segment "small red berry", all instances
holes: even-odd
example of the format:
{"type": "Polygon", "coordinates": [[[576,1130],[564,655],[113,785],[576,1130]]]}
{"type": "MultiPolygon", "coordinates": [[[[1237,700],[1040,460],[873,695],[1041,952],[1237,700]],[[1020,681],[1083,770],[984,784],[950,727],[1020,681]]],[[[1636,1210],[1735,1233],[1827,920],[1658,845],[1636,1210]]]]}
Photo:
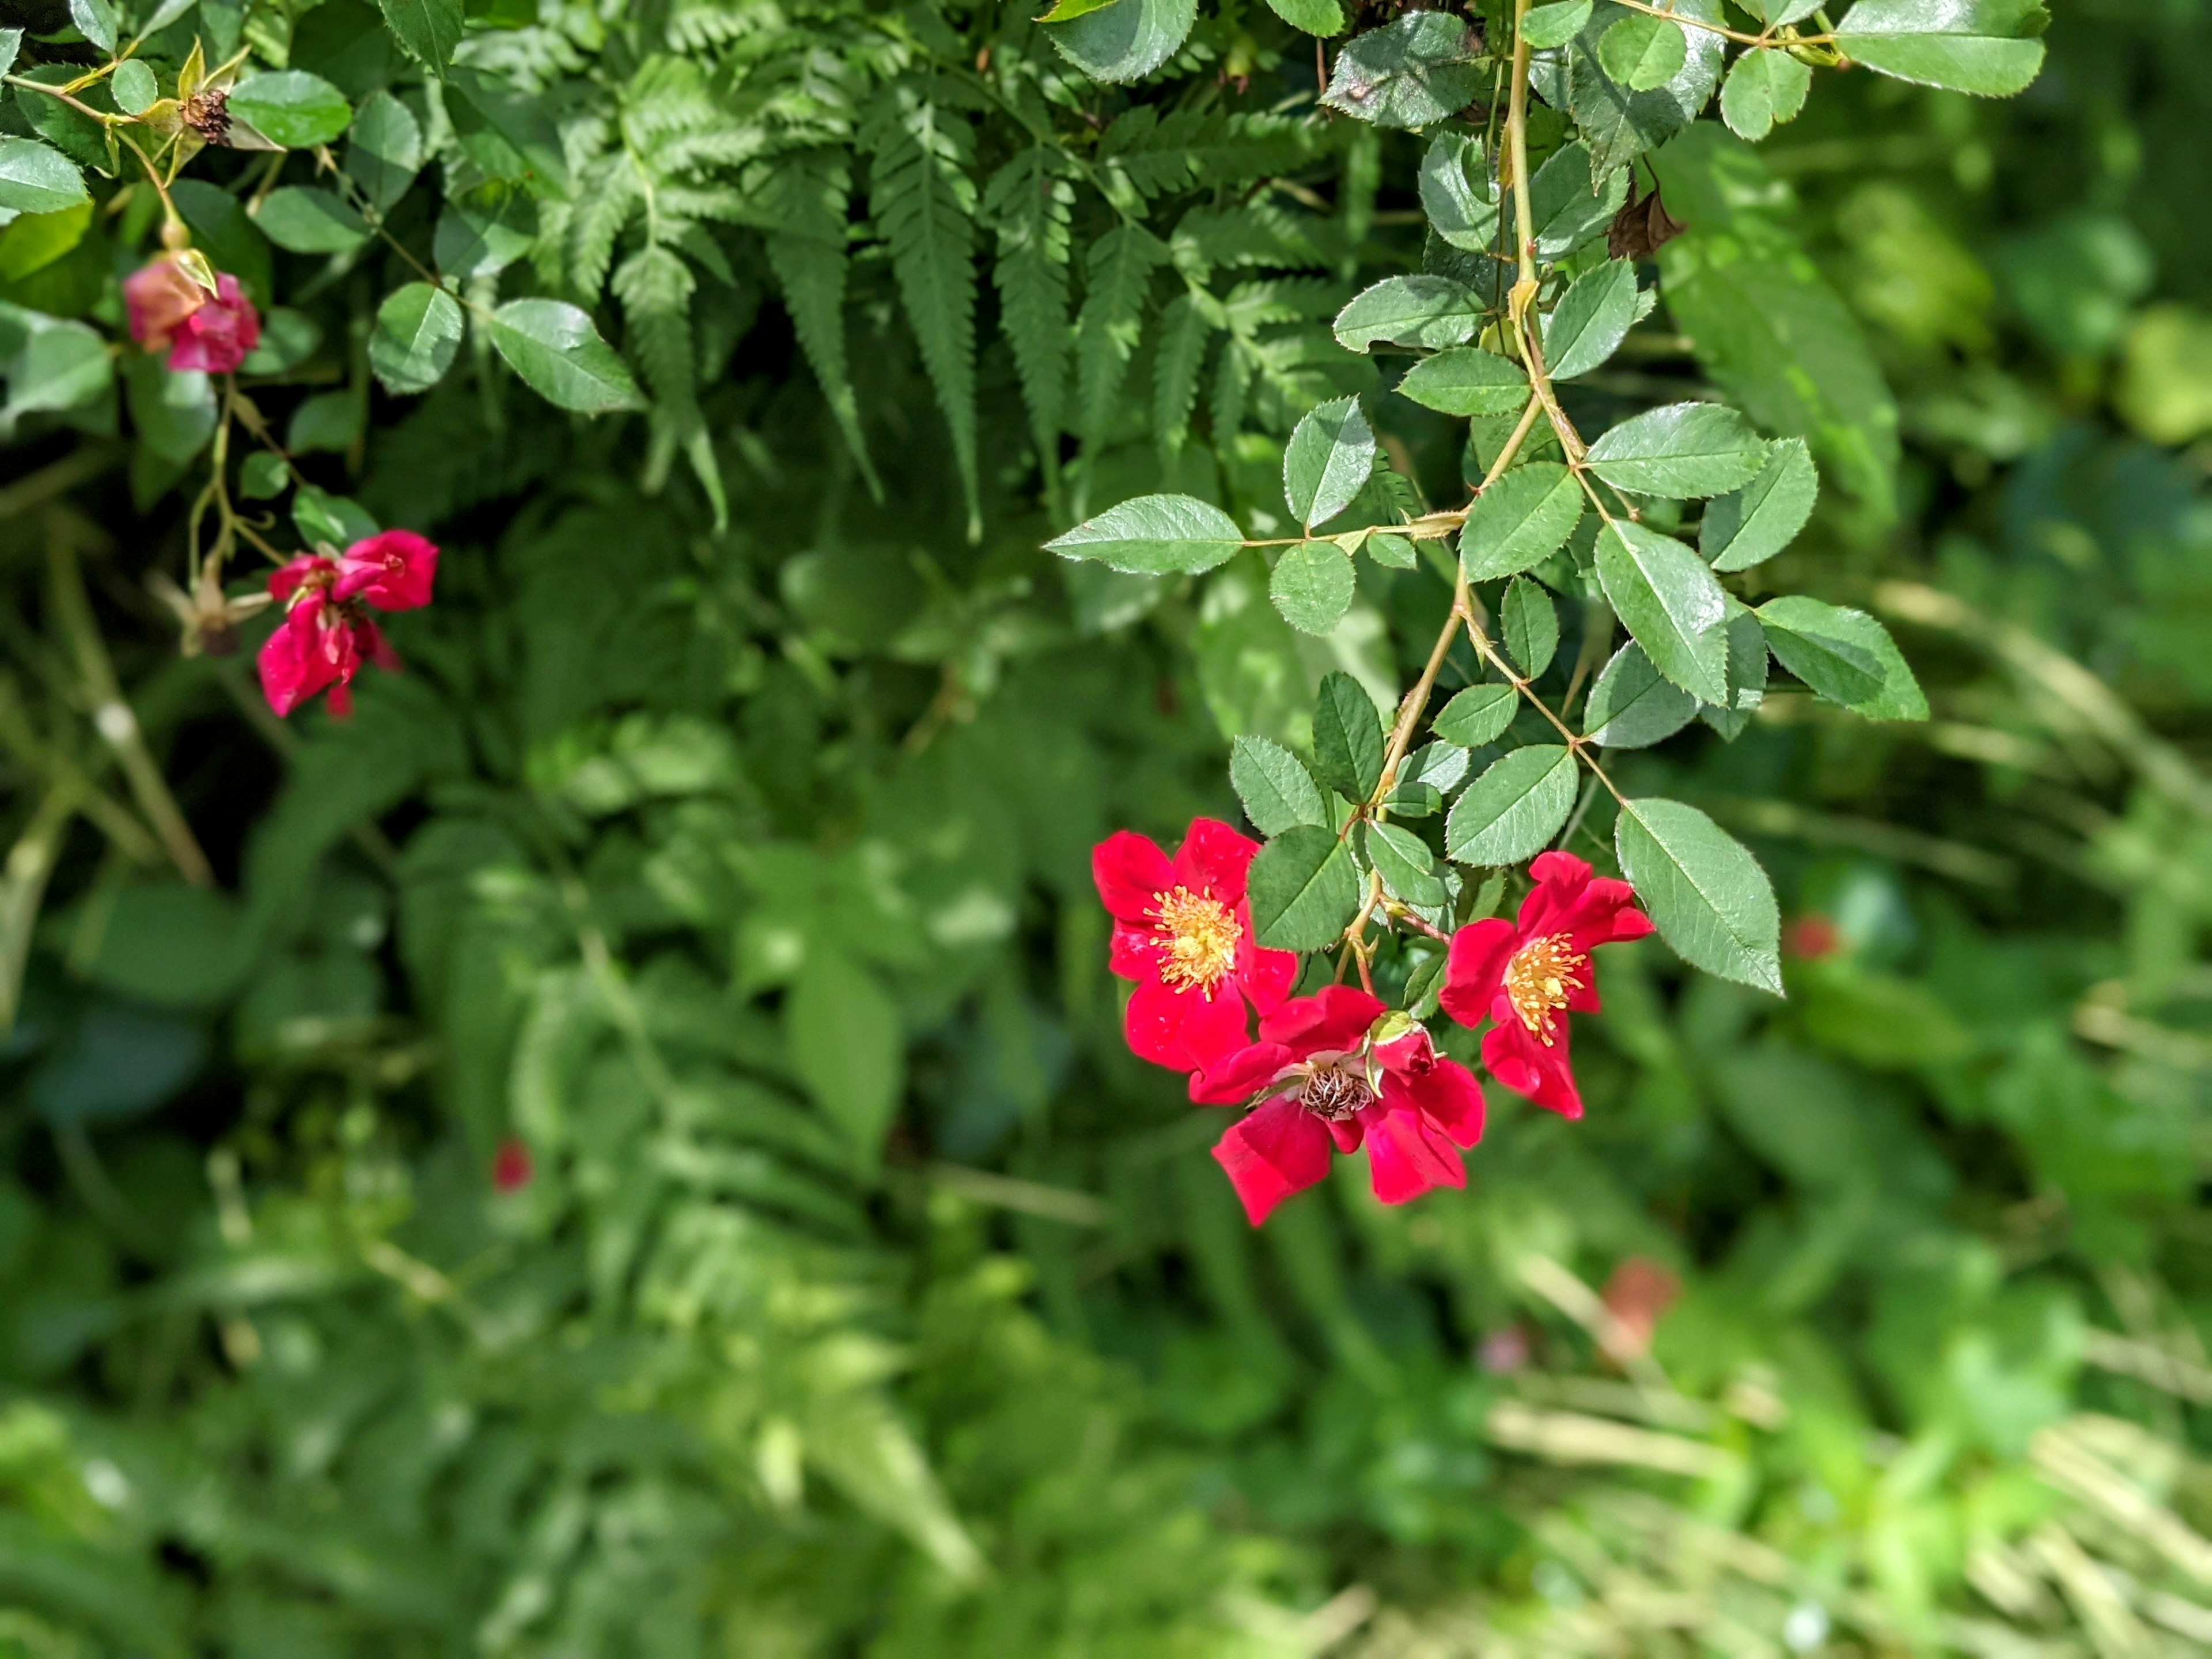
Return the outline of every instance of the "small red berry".
{"type": "Polygon", "coordinates": [[[510,1137],[501,1142],[495,1155],[491,1172],[493,1186],[501,1193],[514,1193],[527,1186],[534,1176],[534,1162],[528,1146],[520,1139],[510,1137]]]}
{"type": "Polygon", "coordinates": [[[1789,926],[1786,941],[1790,954],[1803,960],[1816,961],[1835,954],[1842,944],[1841,936],[1833,921],[1825,915],[1815,913],[1800,917],[1789,926]]]}

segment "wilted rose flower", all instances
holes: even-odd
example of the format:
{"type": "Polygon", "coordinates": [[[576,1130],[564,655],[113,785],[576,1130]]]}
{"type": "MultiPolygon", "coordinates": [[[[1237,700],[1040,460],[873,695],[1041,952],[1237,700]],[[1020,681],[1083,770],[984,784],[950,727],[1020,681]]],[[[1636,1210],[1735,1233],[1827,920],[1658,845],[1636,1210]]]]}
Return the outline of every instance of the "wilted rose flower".
{"type": "Polygon", "coordinates": [[[211,291],[192,275],[185,255],[173,252],[150,263],[125,280],[124,289],[132,337],[149,350],[167,349],[170,369],[222,374],[235,371],[259,343],[260,325],[258,313],[231,274],[217,274],[211,291]]]}

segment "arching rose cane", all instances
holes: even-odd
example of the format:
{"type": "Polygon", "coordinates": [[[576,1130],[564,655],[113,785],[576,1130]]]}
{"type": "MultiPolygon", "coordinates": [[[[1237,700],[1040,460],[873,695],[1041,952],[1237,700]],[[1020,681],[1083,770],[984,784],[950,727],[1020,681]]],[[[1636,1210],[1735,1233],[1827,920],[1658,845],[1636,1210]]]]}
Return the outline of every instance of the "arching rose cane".
{"type": "Polygon", "coordinates": [[[1257,1042],[1205,1068],[1192,1080],[1192,1099],[1206,1104],[1258,1103],[1231,1127],[1213,1150],[1254,1226],[1261,1224],[1281,1200],[1320,1182],[1328,1173],[1333,1152],[1367,1151],[1373,1191],[1384,1204],[1403,1203],[1437,1187],[1464,1188],[1467,1175],[1458,1151],[1478,1144],[1484,1126],[1484,1099],[1479,1082],[1465,1066],[1436,1054],[1425,1028],[1362,990],[1335,986],[1285,1003],[1261,1019],[1257,1042]]]}
{"type": "Polygon", "coordinates": [[[1589,863],[1571,854],[1553,850],[1537,857],[1529,868],[1536,884],[1512,923],[1496,917],[1462,927],[1452,939],[1440,1005],[1453,1019],[1469,1027],[1492,1021],[1482,1041],[1483,1063],[1498,1083],[1570,1119],[1581,1116],[1583,1106],[1571,1072],[1567,1014],[1596,1012],[1600,1007],[1590,952],[1597,945],[1638,939],[1653,931],[1628,882],[1595,877],[1589,863]]]}
{"type": "Polygon", "coordinates": [[[1109,963],[1115,975],[1137,982],[1125,1013],[1128,1046],[1141,1058],[1188,1073],[1249,1042],[1248,1003],[1263,1014],[1281,1004],[1295,981],[1298,963],[1295,953],[1257,947],[1246,896],[1246,873],[1260,846],[1219,821],[1197,817],[1172,859],[1151,840],[1132,831],[1119,831],[1093,849],[1093,875],[1102,902],[1115,921],[1109,963]]]}
{"type": "Polygon", "coordinates": [[[337,559],[315,554],[296,556],[270,574],[268,591],[288,609],[283,621],[264,645],[256,660],[265,698],[280,717],[316,694],[328,688],[331,713],[342,717],[351,711],[349,684],[364,659],[393,672],[401,665],[367,611],[394,611],[422,607],[431,600],[439,549],[415,532],[402,530],[380,532],[353,544],[337,559]]]}

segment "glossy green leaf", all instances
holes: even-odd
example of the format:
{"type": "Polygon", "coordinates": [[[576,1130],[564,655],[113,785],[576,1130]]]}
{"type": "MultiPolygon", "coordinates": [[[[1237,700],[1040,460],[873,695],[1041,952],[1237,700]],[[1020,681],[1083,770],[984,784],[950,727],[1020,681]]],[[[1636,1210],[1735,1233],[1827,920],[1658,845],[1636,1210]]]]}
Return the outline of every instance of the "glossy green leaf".
{"type": "Polygon", "coordinates": [[[117,21],[113,9],[107,0],[69,0],[68,9],[70,21],[85,39],[104,53],[113,54],[118,42],[117,21]]]}
{"type": "Polygon", "coordinates": [[[1524,674],[1532,679],[1543,674],[1554,659],[1560,633],[1555,606],[1549,593],[1540,584],[1526,578],[1516,578],[1509,586],[1500,608],[1500,630],[1504,648],[1524,674]]]}
{"type": "Polygon", "coordinates": [[[1882,74],[1932,87],[1988,97],[2008,97],[2026,89],[2040,70],[2046,49],[2039,37],[2049,19],[2041,0],[1857,0],[1837,27],[1835,46],[1852,60],[1882,74]]]}
{"type": "Polygon", "coordinates": [[[423,164],[423,141],[419,124],[408,106],[389,93],[379,91],[362,102],[349,131],[343,163],[344,170],[378,210],[387,210],[400,199],[423,164]]]}
{"type": "Polygon", "coordinates": [[[1441,413],[1459,416],[1518,416],[1532,395],[1527,374],[1516,363],[1480,347],[1467,346],[1440,351],[1417,362],[1399,382],[1395,390],[1413,402],[1441,413]]]}
{"type": "Polygon", "coordinates": [[[1346,398],[1323,403],[1300,419],[1284,453],[1285,495],[1293,515],[1310,530],[1334,517],[1348,507],[1373,470],[1376,450],[1375,436],[1356,398],[1346,398]]]}
{"type": "Polygon", "coordinates": [[[1465,688],[1453,696],[1431,722],[1437,736],[1447,743],[1464,748],[1478,748],[1495,742],[1510,725],[1518,709],[1519,694],[1512,685],[1480,684],[1465,688]]]}
{"type": "Polygon", "coordinates": [[[191,461],[207,447],[216,431],[218,416],[216,396],[209,374],[198,372],[171,372],[159,357],[140,354],[125,364],[126,403],[139,442],[152,453],[179,465],[191,461]]]}
{"type": "Polygon", "coordinates": [[[1450,11],[1407,12],[1388,25],[1358,35],[1338,53],[1323,104],[1381,127],[1419,128],[1442,122],[1474,100],[1488,83],[1486,72],[1475,64],[1480,41],[1466,19],[1450,11]]]}
{"type": "Polygon", "coordinates": [[[1757,614],[1730,594],[1724,628],[1727,639],[1727,696],[1723,704],[1700,706],[1700,718],[1726,740],[1734,741],[1746,728],[1762,702],[1768,678],[1769,646],[1757,614]]]}
{"type": "Polygon", "coordinates": [[[1338,341],[1349,349],[1366,353],[1377,343],[1429,349],[1459,345],[1472,338],[1481,320],[1481,303],[1473,289],[1443,276],[1416,275],[1388,277],[1354,296],[1335,317],[1334,326],[1338,341]]]}
{"type": "Polygon", "coordinates": [[[559,408],[593,415],[641,408],[644,403],[625,364],[598,332],[587,314],[566,302],[545,299],[523,299],[501,305],[488,321],[487,330],[495,349],[524,382],[559,408]]]}
{"type": "Polygon", "coordinates": [[[1316,778],[1349,802],[1363,802],[1371,795],[1380,778],[1384,756],[1382,732],[1374,702],[1358,681],[1340,670],[1325,674],[1318,688],[1313,724],[1316,778]]]}
{"type": "MultiPolygon", "coordinates": [[[[1613,79],[1606,71],[1596,48],[1608,31],[1620,21],[1640,15],[1611,0],[1597,0],[1591,21],[1578,38],[1566,71],[1568,106],[1590,149],[1595,170],[1601,175],[1612,175],[1634,157],[1662,145],[1692,124],[1717,86],[1726,46],[1721,36],[1702,29],[1684,29],[1686,55],[1682,65],[1664,85],[1640,91],[1613,79]]],[[[1722,0],[1673,0],[1669,9],[1678,16],[1719,25],[1724,22],[1722,0]]]]}
{"type": "Polygon", "coordinates": [[[1371,822],[1364,826],[1364,844],[1371,864],[1382,877],[1387,890],[1405,903],[1435,908],[1449,896],[1430,848],[1417,835],[1398,825],[1371,822]]]}
{"type": "Polygon", "coordinates": [[[1046,550],[1066,558],[1095,560],[1115,569],[1151,574],[1203,572],[1224,562],[1241,549],[1243,536],[1233,520],[1218,508],[1189,496],[1156,494],[1131,499],[1080,525],[1045,544],[1046,550]]]}
{"type": "Polygon", "coordinates": [[[1111,0],[1109,3],[1045,27],[1044,33],[1061,55],[1094,81],[1119,85],[1138,80],[1158,69],[1182,45],[1196,18],[1196,0],[1111,0]]]}
{"type": "Polygon", "coordinates": [[[1637,494],[1675,499],[1713,495],[1740,488],[1757,475],[1766,460],[1767,447],[1738,411],[1723,404],[1691,402],[1651,410],[1607,431],[1590,445],[1586,460],[1600,477],[1618,489],[1637,494]]]}
{"type": "Polygon", "coordinates": [[[1532,462],[1508,471],[1481,492],[1471,507],[1460,538],[1462,565],[1471,580],[1485,580],[1513,574],[1544,561],[1564,543],[1583,515],[1584,499],[1582,487],[1567,467],[1553,462],[1532,462]]]}
{"type": "Polygon", "coordinates": [[[1686,545],[1641,525],[1621,519],[1601,528],[1596,541],[1596,568],[1607,598],[1623,623],[1665,677],[1702,702],[1721,703],[1726,696],[1725,595],[1710,568],[1686,545]]]}
{"type": "Polygon", "coordinates": [[[1294,27],[1314,36],[1330,37],[1343,33],[1348,26],[1343,10],[1337,0],[1267,0],[1270,9],[1294,27]]]}
{"type": "Polygon", "coordinates": [[[1270,598],[1276,609],[1293,627],[1308,635],[1321,635],[1331,632],[1348,611],[1356,592],[1356,574],[1352,558],[1332,540],[1307,540],[1284,550],[1274,566],[1270,582],[1270,598]]]}
{"type": "Polygon", "coordinates": [[[1466,748],[1445,739],[1427,744],[1410,752],[1401,763],[1391,799],[1395,811],[1400,797],[1411,789],[1424,787],[1436,791],[1439,797],[1455,791],[1466,779],[1472,761],[1466,748]]]}
{"type": "Polygon", "coordinates": [[[1563,745],[1537,745],[1515,750],[1497,761],[1464,790],[1447,820],[1446,854],[1455,862],[1479,866],[1520,864],[1541,851],[1564,825],[1576,799],[1578,768],[1573,754],[1563,745]]]}
{"type": "Polygon", "coordinates": [[[320,77],[301,70],[289,70],[254,74],[233,88],[227,107],[233,120],[240,120],[273,143],[287,149],[307,149],[332,142],[345,131],[353,114],[349,105],[337,88],[320,77]]]}
{"type": "Polygon", "coordinates": [[[388,296],[379,308],[369,341],[370,366],[381,383],[392,393],[409,394],[426,391],[443,378],[455,359],[464,332],[465,321],[461,307],[451,295],[426,283],[417,282],[403,286],[388,296]]]}
{"type": "Polygon", "coordinates": [[[305,254],[338,254],[356,249],[368,238],[368,228],[362,217],[333,191],[313,186],[292,185],[274,190],[262,203],[255,221],[271,242],[290,252],[305,254]]]}
{"type": "Polygon", "coordinates": [[[282,458],[268,451],[257,450],[246,456],[241,465],[239,494],[246,499],[268,500],[280,495],[289,484],[289,474],[282,458]]]}
{"type": "Polygon", "coordinates": [[[1534,49],[1547,50],[1563,46],[1573,39],[1589,21],[1593,9],[1592,0],[1553,0],[1550,3],[1531,7],[1523,20],[1522,35],[1534,49]]]}
{"type": "Polygon", "coordinates": [[[416,61],[441,75],[453,61],[453,53],[462,37],[465,17],[463,0],[379,0],[387,27],[406,52],[416,61]]]}
{"type": "Polygon", "coordinates": [[[1700,532],[1699,550],[1717,571],[1747,569],[1773,556],[1789,544],[1807,523],[1818,496],[1819,477],[1804,440],[1795,438],[1777,441],[1759,473],[1743,489],[1714,499],[1706,507],[1700,532]]]}
{"type": "Polygon", "coordinates": [[[1811,87],[1812,71],[1809,66],[1780,49],[1763,49],[1746,52],[1730,70],[1722,88],[1721,108],[1725,125],[1740,137],[1753,143],[1764,140],[1776,125],[1790,121],[1801,112],[1811,87]]]}
{"type": "Polygon", "coordinates": [[[19,55],[24,32],[21,27],[0,28],[0,75],[13,70],[19,55]]]}
{"type": "Polygon", "coordinates": [[[106,342],[98,332],[80,322],[49,323],[31,331],[6,370],[8,399],[0,421],[9,421],[26,413],[69,410],[88,404],[109,387],[113,379],[113,361],[106,342]]]}
{"type": "Polygon", "coordinates": [[[1361,883],[1348,846],[1328,827],[1304,824],[1291,827],[1268,842],[1250,865],[1247,878],[1247,897],[1253,921],[1255,943],[1263,948],[1308,951],[1325,950],[1334,944],[1359,907],[1361,883]]]}
{"type": "Polygon", "coordinates": [[[1640,646],[1631,641],[1616,653],[1592,685],[1583,715],[1585,733],[1607,748],[1627,749],[1648,746],[1673,735],[1696,719],[1699,706],[1697,700],[1664,678],[1640,646]]]}
{"type": "Polygon", "coordinates": [[[160,96],[158,82],[153,70],[142,60],[132,58],[119,64],[110,78],[110,88],[118,110],[126,114],[139,115],[152,106],[160,96]]]}
{"type": "Polygon", "coordinates": [[[1779,914],[1771,882],[1750,852],[1694,807],[1668,799],[1632,800],[1622,808],[1616,823],[1615,844],[1620,866],[1662,938],[1689,963],[1720,977],[1780,995],[1779,914]]]}
{"type": "Polygon", "coordinates": [[[1613,22],[1600,38],[1597,51],[1600,64],[1613,82],[1637,92],[1650,92],[1666,85],[1684,68],[1687,57],[1687,42],[1681,25],[1641,11],[1613,22]]]}
{"type": "Polygon", "coordinates": [[[1928,704],[1913,673],[1881,623],[1860,611],[1832,605],[1806,596],[1784,596],[1759,607],[1757,613],[1776,659],[1823,697],[1872,719],[1918,720],[1928,718],[1928,704]]]}
{"type": "Polygon", "coordinates": [[[1617,350],[1636,319],[1638,295],[1634,265],[1627,260],[1609,260],[1577,277],[1543,325],[1543,355],[1553,380],[1571,380],[1601,366],[1617,350]]]}
{"type": "Polygon", "coordinates": [[[27,214],[56,213],[89,198],[79,168],[54,148],[34,139],[0,135],[0,208],[27,214]]]}
{"type": "Polygon", "coordinates": [[[1447,131],[1437,133],[1425,152],[1419,179],[1420,198],[1432,233],[1451,246],[1475,252],[1489,251],[1497,246],[1500,207],[1496,184],[1485,161],[1480,139],[1471,135],[1447,131]]]}
{"type": "Polygon", "coordinates": [[[1579,140],[1563,146],[1540,166],[1529,183],[1537,256],[1546,261],[1560,259],[1604,234],[1625,201],[1628,181],[1625,172],[1617,170],[1601,179],[1593,175],[1591,151],[1579,140]]]}
{"type": "Polygon", "coordinates": [[[1289,750],[1267,738],[1243,734],[1233,740],[1229,775],[1251,824],[1264,836],[1275,836],[1298,824],[1328,826],[1328,811],[1322,793],[1302,762],[1289,750]]]}

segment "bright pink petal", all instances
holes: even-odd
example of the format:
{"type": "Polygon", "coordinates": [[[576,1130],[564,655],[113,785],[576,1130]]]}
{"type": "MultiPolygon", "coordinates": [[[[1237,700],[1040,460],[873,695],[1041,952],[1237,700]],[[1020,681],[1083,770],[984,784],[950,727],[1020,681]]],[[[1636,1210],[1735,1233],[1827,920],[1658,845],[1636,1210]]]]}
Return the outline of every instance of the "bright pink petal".
{"type": "Polygon", "coordinates": [[[1332,1139],[1320,1120],[1292,1099],[1280,1098],[1265,1103],[1235,1123],[1213,1149],[1213,1157],[1225,1171],[1254,1227],[1261,1224],[1281,1200],[1318,1182],[1328,1174],[1331,1156],[1332,1139]]]}
{"type": "Polygon", "coordinates": [[[1286,1067],[1296,1062],[1297,1055],[1285,1046],[1263,1042],[1227,1054],[1193,1074],[1189,1092],[1192,1102],[1203,1104],[1239,1104],[1257,1096],[1286,1067]]]}
{"type": "Polygon", "coordinates": [[[1515,927],[1498,917],[1471,923],[1455,932],[1450,945],[1444,985],[1439,995],[1440,1006],[1457,1023],[1473,1028],[1489,1015],[1491,1001],[1502,981],[1504,968],[1519,940],[1515,927]]]}
{"type": "Polygon", "coordinates": [[[1119,830],[1093,848],[1092,861],[1094,881],[1106,910],[1118,921],[1148,927],[1155,918],[1155,896],[1176,884],[1173,870],[1165,854],[1148,838],[1129,830],[1119,830]]]}
{"type": "Polygon", "coordinates": [[[1467,1067],[1448,1059],[1441,1059],[1433,1066],[1417,1074],[1386,1073],[1383,1082],[1383,1099],[1386,1105],[1407,1104],[1419,1109],[1437,1130],[1459,1148],[1471,1148],[1480,1141],[1485,1124],[1485,1100],[1479,1081],[1467,1067]]]}
{"type": "Polygon", "coordinates": [[[1114,924],[1109,951],[1109,969],[1121,978],[1139,981],[1158,977],[1162,935],[1152,928],[1134,927],[1116,920],[1114,924]]]}
{"type": "Polygon", "coordinates": [[[1249,1040],[1246,1011],[1240,997],[1224,989],[1210,997],[1197,989],[1175,989],[1156,978],[1139,981],[1132,995],[1125,1017],[1125,1031],[1130,1048],[1140,1057],[1184,1073],[1200,1069],[1246,1046],[1249,1040]]]}
{"type": "Polygon", "coordinates": [[[1364,1112],[1372,1188],[1377,1199],[1387,1205],[1406,1202],[1440,1186],[1465,1188],[1466,1172],[1458,1156],[1428,1122],[1421,1111],[1410,1106],[1392,1109],[1386,1104],[1364,1112]]]}
{"type": "Polygon", "coordinates": [[[1261,1019],[1261,1040],[1285,1043],[1303,1056],[1318,1052],[1350,1050],[1358,1046],[1375,1021],[1387,1010],[1377,998],[1350,987],[1330,986],[1310,996],[1286,1002],[1261,1019]]]}
{"type": "Polygon", "coordinates": [[[130,331],[135,341],[150,351],[166,348],[181,325],[208,303],[211,296],[171,258],[164,256],[139,269],[122,283],[130,331]]]}
{"type": "Polygon", "coordinates": [[[362,622],[352,625],[353,643],[361,658],[373,662],[382,671],[395,673],[403,672],[402,661],[390,646],[379,627],[373,623],[362,622]]]}
{"type": "Polygon", "coordinates": [[[343,600],[357,596],[380,610],[395,611],[418,608],[430,602],[439,555],[437,547],[416,533],[404,530],[386,531],[353,544],[342,556],[335,597],[343,600]]]}
{"type": "Polygon", "coordinates": [[[335,573],[337,567],[331,560],[318,556],[303,554],[294,556],[270,574],[268,579],[268,592],[279,601],[287,599],[313,580],[328,576],[335,573]]]}
{"type": "Polygon", "coordinates": [[[292,611],[263,645],[256,661],[264,696],[277,716],[286,716],[302,702],[338,680],[346,669],[330,647],[321,623],[320,601],[310,599],[292,611]]]}
{"type": "Polygon", "coordinates": [[[1554,1017],[1554,1043],[1547,1047],[1536,1039],[1517,1018],[1499,1019],[1483,1036],[1482,1049],[1485,1066],[1498,1084],[1571,1121],[1583,1115],[1583,1105],[1571,1073],[1569,1048],[1569,1027],[1565,1017],[1554,1017]]]}
{"type": "Polygon", "coordinates": [[[1248,869],[1261,846],[1221,821],[1197,817],[1191,822],[1183,842],[1172,860],[1176,883],[1230,904],[1238,904],[1244,899],[1248,869]]]}

